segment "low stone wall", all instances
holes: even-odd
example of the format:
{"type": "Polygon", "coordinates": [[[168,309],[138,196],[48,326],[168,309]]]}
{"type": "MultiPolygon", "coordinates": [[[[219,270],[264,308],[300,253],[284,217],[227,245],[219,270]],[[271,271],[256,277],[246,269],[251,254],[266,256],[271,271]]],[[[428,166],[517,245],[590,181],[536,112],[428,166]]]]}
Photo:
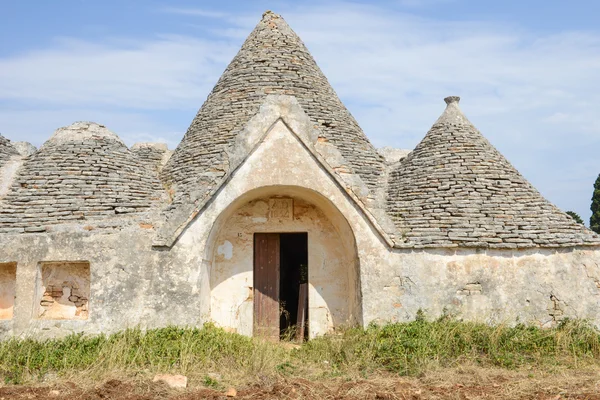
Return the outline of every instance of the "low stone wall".
{"type": "Polygon", "coordinates": [[[0,263],[16,263],[15,298],[12,318],[0,320],[0,338],[15,335],[29,335],[37,337],[55,337],[77,332],[92,333],[108,333],[136,326],[152,328],[172,324],[179,325],[200,326],[204,321],[201,310],[208,305],[208,295],[203,297],[198,294],[200,257],[188,257],[181,259],[177,252],[164,252],[153,250],[151,246],[153,230],[139,228],[121,231],[113,234],[89,233],[60,233],[39,235],[0,235],[0,263]],[[70,275],[68,269],[89,265],[89,271],[81,271],[70,275]],[[59,305],[51,309],[50,299],[59,305]],[[57,267],[55,272],[44,269],[49,267],[57,267]]]}
{"type": "Polygon", "coordinates": [[[552,326],[564,318],[588,319],[600,327],[600,251],[593,248],[513,250],[509,251],[431,249],[419,251],[395,251],[390,254],[390,264],[374,273],[363,274],[363,291],[365,323],[370,321],[387,322],[412,320],[419,308],[433,318],[447,313],[461,318],[489,323],[529,323],[544,327],[552,326]]]}
{"type": "MultiPolygon", "coordinates": [[[[135,326],[150,328],[170,325],[199,326],[211,319],[210,263],[203,259],[207,241],[200,240],[195,248],[183,243],[168,251],[153,250],[151,246],[153,232],[140,228],[111,234],[91,233],[58,233],[50,235],[0,235],[0,266],[8,267],[1,276],[7,291],[15,294],[14,309],[2,313],[7,319],[0,320],[0,338],[16,335],[26,335],[38,337],[57,337],[76,332],[95,333],[108,333],[135,326]],[[73,301],[73,313],[79,308],[81,318],[66,317],[47,319],[39,317],[42,297],[48,289],[41,292],[44,265],[61,265],[66,263],[89,266],[89,291],[73,301]]],[[[409,251],[390,250],[383,247],[379,251],[359,249],[362,316],[357,322],[365,326],[372,321],[381,323],[412,320],[420,308],[433,318],[446,313],[462,318],[490,323],[532,323],[546,328],[565,318],[586,318],[600,327],[600,251],[592,249],[583,249],[492,251],[433,249],[409,251]]],[[[63,284],[68,280],[61,275],[55,292],[70,288],[69,298],[74,287],[63,284]]],[[[348,301],[348,293],[334,292],[348,301]]],[[[336,271],[321,271],[334,276],[340,272],[336,271]]],[[[76,291],[83,291],[85,286],[78,284],[76,291]]],[[[3,304],[11,306],[3,294],[3,304]]],[[[346,324],[334,321],[334,327],[346,324]]]]}

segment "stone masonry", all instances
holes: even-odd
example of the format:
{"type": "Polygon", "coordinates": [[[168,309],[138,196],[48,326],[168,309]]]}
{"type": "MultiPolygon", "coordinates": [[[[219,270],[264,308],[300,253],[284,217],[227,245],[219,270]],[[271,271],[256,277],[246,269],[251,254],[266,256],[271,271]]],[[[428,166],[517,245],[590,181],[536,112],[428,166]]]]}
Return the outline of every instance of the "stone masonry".
{"type": "Polygon", "coordinates": [[[0,134],[0,168],[5,163],[13,156],[19,153],[17,151],[14,147],[10,142],[9,140],[4,137],[0,134]]]}
{"type": "Polygon", "coordinates": [[[163,178],[176,185],[176,202],[185,202],[197,200],[188,198],[192,189],[205,188],[205,193],[229,172],[229,162],[226,150],[235,140],[237,134],[258,110],[265,97],[270,94],[293,95],[307,112],[314,124],[318,126],[323,134],[322,140],[330,141],[336,145],[348,163],[347,168],[357,173],[372,191],[377,188],[383,173],[384,161],[339,99],[301,40],[278,14],[267,12],[251,34],[221,77],[189,128],[181,143],[163,171],[163,178]]]}
{"type": "Polygon", "coordinates": [[[146,167],[155,174],[160,173],[173,153],[168,148],[166,144],[156,143],[136,143],[131,148],[131,150],[146,167]]]}
{"type": "Polygon", "coordinates": [[[242,334],[254,334],[255,233],[303,233],[307,236],[309,327],[310,338],[350,325],[411,321],[421,309],[434,318],[448,312],[462,319],[494,323],[528,323],[551,327],[565,318],[586,318],[600,328],[600,238],[547,201],[482,135],[458,108],[459,97],[446,97],[447,108],[413,151],[387,148],[376,150],[333,90],[300,39],[278,14],[266,12],[201,107],[174,153],[163,144],[141,143],[128,148],[117,135],[98,123],[80,122],[57,130],[39,150],[26,143],[12,143],[0,135],[0,339],[15,336],[56,337],[72,333],[109,333],[132,327],[199,326],[209,321],[242,334]]]}
{"type": "Polygon", "coordinates": [[[467,119],[458,107],[459,97],[448,97],[446,109],[421,142],[391,173],[388,192],[388,212],[403,233],[405,241],[400,247],[461,247],[506,248],[557,247],[600,244],[600,237],[576,222],[544,198],[481,134],[467,119]]]}
{"type": "Polygon", "coordinates": [[[121,216],[141,213],[157,206],[162,197],[162,188],[156,172],[149,172],[143,165],[115,134],[107,130],[104,126],[92,123],[75,123],[69,127],[59,129],[54,135],[38,152],[26,159],[13,182],[12,189],[5,198],[0,213],[0,233],[15,232],[45,232],[49,226],[68,223],[81,223],[92,220],[100,221],[121,216]]]}

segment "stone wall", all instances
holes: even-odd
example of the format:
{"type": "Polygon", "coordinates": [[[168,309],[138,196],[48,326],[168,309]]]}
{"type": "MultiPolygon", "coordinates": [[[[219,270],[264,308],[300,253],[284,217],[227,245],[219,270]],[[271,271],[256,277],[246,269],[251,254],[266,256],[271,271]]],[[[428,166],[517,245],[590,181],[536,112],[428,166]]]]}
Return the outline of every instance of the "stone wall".
{"type": "MultiPolygon", "coordinates": [[[[308,232],[309,311],[309,337],[314,337],[332,331],[335,326],[349,325],[356,322],[356,315],[351,315],[351,311],[359,307],[352,303],[358,298],[356,254],[353,235],[347,226],[335,227],[324,212],[314,205],[301,198],[286,197],[290,209],[289,217],[279,218],[271,216],[275,197],[259,197],[238,208],[226,221],[218,235],[210,272],[211,288],[211,317],[218,325],[226,327],[243,334],[251,335],[253,326],[253,250],[255,232],[308,232]]],[[[281,287],[282,292],[287,288],[281,287]]]]}
{"type": "Polygon", "coordinates": [[[208,296],[199,296],[200,279],[198,273],[201,264],[198,256],[152,250],[152,230],[141,227],[130,227],[116,233],[81,232],[59,232],[41,235],[28,234],[14,235],[0,235],[0,264],[7,262],[16,262],[16,297],[12,319],[0,320],[0,338],[15,335],[32,335],[39,338],[63,336],[75,332],[82,332],[94,334],[104,332],[108,333],[131,327],[160,327],[172,324],[198,326],[204,322],[206,313],[202,314],[202,308],[208,308],[208,296]],[[85,290],[86,281],[84,272],[83,277],[62,267],[59,276],[44,273],[44,266],[74,266],[78,268],[89,264],[89,294],[73,292],[85,290]],[[63,304],[61,314],[42,316],[43,308],[48,305],[46,295],[63,304]],[[66,298],[65,286],[70,292],[66,298]],[[76,318],[77,308],[80,312],[80,317],[76,318]],[[90,314],[85,319],[84,311],[90,314]],[[50,279],[49,286],[43,284],[50,279]],[[72,283],[78,284],[76,290],[72,283]]]}
{"type": "MultiPolygon", "coordinates": [[[[129,327],[160,327],[172,324],[183,326],[200,326],[207,321],[218,318],[219,311],[215,306],[211,317],[211,278],[211,260],[201,258],[213,242],[218,256],[222,232],[205,247],[206,241],[180,243],[170,252],[151,250],[151,234],[140,230],[109,235],[89,235],[60,233],[49,236],[21,235],[0,238],[0,266],[6,266],[8,259],[16,264],[16,280],[0,278],[3,314],[7,319],[0,319],[0,338],[15,335],[31,335],[37,337],[55,337],[77,332],[95,333],[116,331],[129,327]],[[39,319],[38,289],[41,262],[86,260],[90,267],[89,317],[85,319],[39,319]],[[11,281],[16,283],[14,310],[11,318],[6,293],[13,292],[11,281]]],[[[503,322],[511,324],[525,322],[547,327],[565,318],[587,318],[600,327],[600,257],[597,251],[588,249],[558,250],[496,251],[452,250],[390,251],[383,246],[379,248],[376,236],[366,237],[359,234],[356,242],[372,241],[375,247],[359,249],[360,275],[360,292],[362,308],[357,323],[365,325],[373,321],[381,323],[412,320],[420,308],[433,318],[446,313],[467,319],[493,323],[503,322]]],[[[341,297],[326,302],[329,307],[339,301],[351,300],[347,294],[341,295],[332,286],[330,294],[341,297]]],[[[333,323],[333,327],[344,325],[342,317],[333,323]]],[[[239,292],[231,292],[232,302],[239,292]]],[[[234,328],[240,328],[241,324],[228,324],[234,328]]],[[[245,297],[249,293],[247,289],[240,293],[245,297]]],[[[344,314],[343,306],[335,313],[344,314]]],[[[323,269],[323,276],[331,270],[323,269]]],[[[212,299],[225,296],[224,292],[212,299]]],[[[227,252],[221,247],[222,256],[227,252]]]]}
{"type": "Polygon", "coordinates": [[[518,322],[530,323],[548,328],[565,317],[589,319],[600,327],[600,253],[596,248],[565,249],[512,250],[500,251],[467,249],[463,250],[439,249],[392,252],[387,266],[367,274],[363,282],[363,312],[373,321],[410,321],[420,308],[433,318],[447,313],[461,318],[489,323],[503,323],[514,324],[518,322]],[[386,295],[376,296],[378,292],[386,295]]]}
{"type": "MultiPolygon", "coordinates": [[[[156,232],[151,224],[128,225],[119,231],[58,231],[42,234],[0,234],[0,263],[16,263],[16,298],[12,320],[0,320],[0,337],[14,335],[59,336],[74,332],[96,333],[117,331],[128,327],[195,326],[222,316],[214,304],[211,311],[211,280],[214,288],[227,251],[226,239],[232,244],[232,252],[237,250],[235,227],[241,223],[228,224],[244,206],[282,195],[313,207],[311,214],[326,225],[310,224],[299,215],[295,229],[325,231],[343,243],[343,252],[338,256],[352,261],[346,275],[339,273],[345,269],[335,263],[312,261],[309,268],[347,282],[348,292],[343,292],[323,279],[323,293],[331,293],[325,303],[332,316],[339,315],[318,326],[327,328],[313,331],[313,335],[344,324],[348,319],[364,326],[373,321],[386,322],[411,320],[421,308],[433,318],[446,312],[468,319],[507,323],[530,322],[549,327],[564,318],[587,318],[600,326],[600,249],[594,247],[555,249],[394,249],[357,198],[340,183],[307,143],[306,132],[293,131],[295,115],[285,122],[281,119],[254,135],[260,138],[256,147],[244,157],[228,181],[199,212],[171,248],[152,248],[156,232]],[[39,311],[44,294],[63,299],[65,286],[71,290],[66,300],[76,305],[85,295],[69,301],[74,288],[59,281],[60,290],[40,289],[45,263],[74,263],[89,263],[89,295],[87,299],[87,319],[41,319],[39,311]]],[[[324,260],[342,248],[322,250],[317,243],[311,251],[324,260]]],[[[257,221],[244,227],[242,238],[260,227],[257,221]]],[[[240,293],[234,291],[232,297],[249,295],[247,288],[240,293]]],[[[240,329],[238,322],[228,324],[240,329]]]]}
{"type": "Polygon", "coordinates": [[[17,151],[9,140],[4,137],[0,134],[0,167],[13,156],[17,154],[18,154],[17,151]]]}

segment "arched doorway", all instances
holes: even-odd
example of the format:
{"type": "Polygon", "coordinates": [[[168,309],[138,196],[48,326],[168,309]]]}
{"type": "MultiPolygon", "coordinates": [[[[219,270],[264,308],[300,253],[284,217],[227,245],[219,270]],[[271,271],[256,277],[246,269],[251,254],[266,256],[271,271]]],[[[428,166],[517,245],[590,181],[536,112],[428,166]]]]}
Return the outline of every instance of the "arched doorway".
{"type": "Polygon", "coordinates": [[[331,331],[337,327],[356,324],[361,319],[359,266],[354,235],[347,221],[334,204],[315,191],[293,186],[270,186],[252,190],[234,201],[219,217],[211,230],[205,259],[210,260],[211,318],[217,325],[245,335],[257,334],[257,328],[264,328],[261,332],[272,337],[301,321],[298,313],[302,306],[300,284],[307,282],[307,336],[311,338],[331,331]],[[267,307],[267,319],[262,308],[267,307]],[[273,318],[273,308],[278,314],[273,318]]]}

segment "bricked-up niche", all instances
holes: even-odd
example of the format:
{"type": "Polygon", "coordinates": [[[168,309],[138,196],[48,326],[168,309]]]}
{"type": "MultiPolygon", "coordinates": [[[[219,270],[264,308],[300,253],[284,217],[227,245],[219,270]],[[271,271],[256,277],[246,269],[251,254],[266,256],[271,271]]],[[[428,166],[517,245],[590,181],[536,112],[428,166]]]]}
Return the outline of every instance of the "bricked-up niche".
{"type": "Polygon", "coordinates": [[[41,262],[38,278],[38,293],[36,304],[38,311],[36,316],[40,319],[44,319],[61,320],[65,319],[84,320],[88,318],[89,314],[90,276],[90,266],[88,262],[41,262]]]}
{"type": "Polygon", "coordinates": [[[0,320],[8,320],[12,319],[16,290],[16,271],[17,263],[0,263],[0,320]]]}

